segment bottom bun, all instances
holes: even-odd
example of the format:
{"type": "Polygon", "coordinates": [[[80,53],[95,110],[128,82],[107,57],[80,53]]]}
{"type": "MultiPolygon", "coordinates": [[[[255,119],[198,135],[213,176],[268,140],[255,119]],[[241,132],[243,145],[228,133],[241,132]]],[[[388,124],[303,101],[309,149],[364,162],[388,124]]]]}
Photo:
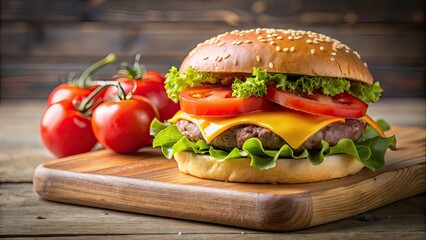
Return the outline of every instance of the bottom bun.
{"type": "Polygon", "coordinates": [[[178,163],[179,171],[199,178],[235,182],[260,183],[298,183],[315,182],[343,177],[357,173],[363,168],[363,165],[356,159],[348,155],[343,154],[327,156],[321,164],[315,166],[310,163],[308,159],[278,159],[274,168],[262,170],[250,166],[250,158],[241,158],[231,159],[220,162],[209,156],[196,154],[191,152],[179,152],[173,156],[178,163]]]}

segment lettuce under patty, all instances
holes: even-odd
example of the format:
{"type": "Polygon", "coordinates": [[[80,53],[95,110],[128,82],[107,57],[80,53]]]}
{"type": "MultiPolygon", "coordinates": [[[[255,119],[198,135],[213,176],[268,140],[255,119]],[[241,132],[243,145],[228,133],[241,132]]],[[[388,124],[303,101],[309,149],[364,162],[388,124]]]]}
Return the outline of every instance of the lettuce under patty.
{"type": "MultiPolygon", "coordinates": [[[[260,169],[266,169],[273,168],[276,164],[277,159],[282,158],[298,159],[307,158],[311,164],[316,165],[321,164],[326,156],[337,154],[347,154],[352,156],[359,160],[363,165],[372,170],[375,170],[385,165],[384,157],[388,148],[392,149],[396,149],[396,138],[393,136],[383,138],[376,133],[374,129],[368,126],[362,138],[356,142],[349,139],[342,139],[335,146],[329,146],[328,142],[322,141],[322,148],[318,151],[310,151],[305,149],[302,153],[296,153],[288,144],[284,145],[278,150],[268,150],[264,149],[261,142],[255,138],[248,139],[243,145],[242,149],[235,148],[231,151],[217,149],[201,140],[193,143],[180,133],[176,126],[160,122],[155,119],[151,124],[151,135],[155,136],[153,143],[153,147],[160,147],[164,156],[170,159],[178,152],[187,151],[193,152],[197,154],[210,155],[219,162],[227,160],[232,161],[233,158],[247,157],[251,159],[250,166],[260,169]]],[[[379,120],[378,123],[384,131],[389,129],[389,125],[384,120],[379,120]]]]}
{"type": "MultiPolygon", "coordinates": [[[[371,85],[359,82],[350,81],[343,78],[339,78],[300,76],[291,76],[284,74],[269,73],[265,70],[258,68],[253,68],[252,76],[247,77],[245,81],[236,78],[232,84],[233,96],[245,98],[252,96],[261,96],[266,95],[267,91],[266,84],[271,83],[275,84],[280,89],[286,91],[311,93],[314,91],[319,91],[326,95],[333,96],[345,92],[350,94],[366,102],[376,102],[380,97],[383,90],[380,86],[379,82],[375,82],[371,85]]],[[[190,67],[184,73],[179,73],[177,67],[172,67],[166,75],[165,87],[169,98],[176,102],[179,102],[179,93],[189,87],[197,86],[207,84],[218,84],[221,77],[217,74],[200,72],[190,67]]]]}

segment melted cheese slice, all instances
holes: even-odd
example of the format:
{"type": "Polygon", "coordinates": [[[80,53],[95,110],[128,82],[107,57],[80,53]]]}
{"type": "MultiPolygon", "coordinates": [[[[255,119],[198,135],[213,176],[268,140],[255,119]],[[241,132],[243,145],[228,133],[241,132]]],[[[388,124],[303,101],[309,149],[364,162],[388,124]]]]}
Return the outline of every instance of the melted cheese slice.
{"type": "Polygon", "coordinates": [[[279,108],[279,110],[262,111],[243,114],[233,117],[211,117],[191,115],[182,111],[177,112],[175,116],[169,121],[175,124],[178,120],[183,119],[191,122],[198,126],[203,136],[208,143],[214,138],[226,130],[234,126],[244,124],[251,124],[267,128],[284,139],[292,148],[296,149],[302,145],[307,140],[325,127],[336,122],[345,122],[345,118],[340,118],[328,116],[314,115],[288,109],[279,108]]]}
{"type": "Polygon", "coordinates": [[[370,117],[367,115],[365,115],[365,116],[361,118],[368,123],[366,124],[368,124],[382,137],[386,137],[383,131],[379,125],[370,117]]]}

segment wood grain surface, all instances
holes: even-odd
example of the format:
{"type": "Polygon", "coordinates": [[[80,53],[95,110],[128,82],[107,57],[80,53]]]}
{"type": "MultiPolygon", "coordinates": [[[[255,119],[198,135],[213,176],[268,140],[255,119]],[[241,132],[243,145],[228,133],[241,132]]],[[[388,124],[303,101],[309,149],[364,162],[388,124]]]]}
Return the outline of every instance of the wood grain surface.
{"type": "Polygon", "coordinates": [[[301,229],[349,217],[407,197],[416,195],[425,191],[425,146],[426,130],[413,128],[394,127],[388,134],[396,134],[398,141],[398,151],[389,151],[386,159],[387,165],[374,173],[366,168],[357,174],[344,178],[316,183],[302,184],[244,184],[206,180],[186,175],[179,172],[174,161],[165,159],[156,149],[144,149],[136,155],[118,155],[106,150],[78,155],[42,164],[36,169],[33,182],[37,193],[44,199],[61,202],[161,216],[186,219],[262,230],[281,231],[301,229]]]}

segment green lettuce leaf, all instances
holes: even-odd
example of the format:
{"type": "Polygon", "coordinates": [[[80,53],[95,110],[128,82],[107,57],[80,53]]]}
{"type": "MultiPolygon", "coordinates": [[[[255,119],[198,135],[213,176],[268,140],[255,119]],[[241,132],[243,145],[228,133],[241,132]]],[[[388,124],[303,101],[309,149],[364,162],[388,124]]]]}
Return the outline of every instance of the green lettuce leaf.
{"type": "MultiPolygon", "coordinates": [[[[311,93],[314,91],[320,91],[326,95],[333,96],[345,92],[350,94],[366,102],[375,102],[379,99],[383,90],[380,86],[379,82],[370,85],[359,82],[355,82],[340,78],[301,76],[289,76],[282,74],[269,73],[265,70],[258,68],[253,68],[253,72],[251,77],[247,77],[245,81],[236,78],[232,85],[233,92],[232,95],[237,97],[246,98],[253,96],[261,96],[266,95],[267,91],[266,85],[269,83],[275,84],[280,89],[286,91],[311,93]]],[[[166,75],[165,87],[169,98],[176,102],[179,102],[179,93],[189,87],[198,86],[204,84],[215,84],[219,83],[220,74],[216,74],[200,72],[190,67],[183,73],[179,73],[177,67],[172,67],[166,75]]]]}
{"type": "Polygon", "coordinates": [[[165,86],[168,97],[172,100],[177,103],[179,100],[179,96],[180,92],[187,88],[200,85],[207,84],[214,84],[218,82],[218,78],[216,74],[200,72],[190,67],[183,73],[181,75],[176,67],[172,67],[166,75],[165,86]]]}
{"type": "Polygon", "coordinates": [[[248,139],[243,145],[242,149],[235,148],[230,152],[214,148],[202,141],[192,142],[179,132],[175,125],[162,125],[159,122],[151,125],[151,128],[157,128],[151,131],[157,133],[153,142],[153,147],[161,147],[164,156],[170,159],[176,153],[183,151],[191,151],[198,154],[204,154],[212,156],[218,161],[232,160],[234,158],[247,157],[251,159],[250,165],[259,169],[269,169],[275,166],[277,159],[282,158],[297,159],[306,158],[314,165],[321,164],[326,156],[336,154],[347,154],[356,158],[369,169],[374,170],[385,165],[384,158],[387,148],[396,149],[396,140],[395,136],[385,138],[369,133],[374,130],[367,128],[366,133],[361,140],[354,142],[349,139],[342,139],[335,146],[329,146],[328,142],[322,141],[322,148],[318,151],[309,151],[305,149],[303,152],[296,153],[289,145],[284,145],[278,150],[266,150],[258,139],[254,138],[248,139]]]}
{"type": "Polygon", "coordinates": [[[247,98],[251,96],[255,96],[258,97],[266,95],[267,91],[266,82],[268,78],[268,73],[265,71],[261,70],[258,68],[254,68],[253,71],[252,77],[247,77],[245,81],[241,81],[240,79],[236,78],[234,81],[232,85],[232,89],[233,91],[232,96],[237,97],[243,98],[247,98]]]}
{"type": "Polygon", "coordinates": [[[373,102],[377,101],[380,97],[383,90],[380,86],[380,82],[375,82],[371,85],[365,84],[359,82],[355,82],[353,83],[352,83],[348,93],[357,97],[366,102],[373,102]]]}

